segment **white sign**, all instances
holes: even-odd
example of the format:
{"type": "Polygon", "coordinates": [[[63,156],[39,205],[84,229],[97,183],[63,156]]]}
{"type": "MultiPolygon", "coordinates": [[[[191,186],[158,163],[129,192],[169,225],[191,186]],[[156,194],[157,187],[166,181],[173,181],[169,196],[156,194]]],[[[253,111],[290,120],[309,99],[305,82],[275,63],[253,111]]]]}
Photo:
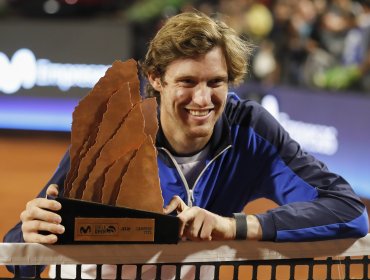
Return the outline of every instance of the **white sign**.
{"type": "Polygon", "coordinates": [[[47,59],[37,59],[32,51],[25,48],[21,48],[14,53],[10,60],[4,53],[0,52],[0,92],[7,94],[14,94],[21,88],[30,89],[36,86],[44,87],[49,86],[57,87],[63,91],[68,91],[71,87],[88,88],[92,88],[103,75],[110,65],[84,64],[54,63],[47,59]]]}
{"type": "Polygon", "coordinates": [[[275,119],[279,121],[284,128],[288,131],[291,137],[301,144],[306,151],[326,155],[334,155],[338,150],[338,132],[336,128],[332,126],[326,126],[328,125],[309,123],[290,119],[289,115],[284,112],[280,112],[278,101],[274,95],[265,95],[261,102],[262,106],[272,114],[275,119]]]}

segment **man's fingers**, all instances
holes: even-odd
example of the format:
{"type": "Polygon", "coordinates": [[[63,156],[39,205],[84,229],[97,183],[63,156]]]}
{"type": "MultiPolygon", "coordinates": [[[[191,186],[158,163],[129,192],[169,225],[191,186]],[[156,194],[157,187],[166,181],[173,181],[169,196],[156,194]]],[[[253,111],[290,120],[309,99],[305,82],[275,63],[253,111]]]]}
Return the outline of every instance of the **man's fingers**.
{"type": "Polygon", "coordinates": [[[41,208],[36,207],[32,207],[32,208],[27,209],[21,213],[20,218],[22,222],[25,222],[35,220],[39,220],[57,224],[61,223],[61,216],[53,212],[48,211],[41,208]]]}
{"type": "Polygon", "coordinates": [[[199,236],[201,240],[212,240],[212,235],[214,228],[214,222],[210,220],[213,218],[210,216],[206,216],[203,222],[199,236]]]}
{"type": "Polygon", "coordinates": [[[61,204],[58,202],[57,201],[44,198],[37,198],[30,201],[26,204],[26,210],[30,210],[33,208],[39,208],[51,210],[53,211],[57,211],[61,209],[61,204]]]}
{"type": "Polygon", "coordinates": [[[167,214],[177,210],[178,214],[177,216],[180,220],[179,233],[179,238],[185,237],[192,240],[207,240],[227,238],[232,235],[228,233],[233,230],[230,225],[230,221],[226,218],[217,215],[206,210],[196,206],[192,207],[188,207],[181,199],[179,196],[174,196],[170,202],[164,210],[164,213],[167,214]]]}
{"type": "MultiPolygon", "coordinates": [[[[65,229],[60,223],[62,222],[61,216],[52,211],[57,211],[61,209],[61,205],[59,202],[45,198],[37,198],[28,202],[24,211],[20,214],[20,218],[22,222],[22,231],[25,242],[32,242],[48,244],[52,244],[56,242],[57,238],[56,234],[60,234],[64,233],[65,229]],[[46,232],[51,234],[40,234],[40,232],[46,232]]],[[[52,196],[58,196],[58,189],[57,185],[53,184],[47,188],[46,194],[52,196]]]]}
{"type": "Polygon", "coordinates": [[[210,212],[204,209],[197,207],[193,207],[187,209],[178,215],[178,217],[180,220],[180,228],[179,233],[180,237],[184,236],[192,240],[213,240],[212,234],[215,229],[217,216],[210,212]]]}
{"type": "Polygon", "coordinates": [[[179,196],[175,195],[171,200],[167,206],[163,209],[164,214],[168,214],[173,212],[175,210],[179,213],[180,213],[186,209],[189,208],[185,203],[179,196]]]}
{"type": "Polygon", "coordinates": [[[193,221],[198,213],[200,208],[198,207],[193,207],[189,208],[188,206],[188,208],[181,212],[177,217],[179,218],[180,222],[179,236],[181,237],[185,235],[191,231],[192,229],[193,231],[193,221]],[[185,229],[186,227],[186,231],[185,233],[185,229]]]}
{"type": "Polygon", "coordinates": [[[49,196],[58,196],[59,191],[58,190],[58,185],[54,184],[50,184],[47,189],[46,194],[49,196]]]}
{"type": "Polygon", "coordinates": [[[196,207],[191,209],[195,213],[187,213],[191,211],[189,209],[186,214],[190,219],[194,219],[193,220],[189,225],[189,219],[187,223],[188,225],[185,227],[186,231],[184,232],[185,236],[186,236],[192,240],[198,240],[201,238],[200,234],[201,230],[204,225],[204,213],[201,211],[199,211],[200,209],[197,211],[196,207]],[[191,218],[190,214],[193,216],[191,218]]]}
{"type": "Polygon", "coordinates": [[[30,233],[34,232],[35,233],[42,231],[58,234],[60,234],[64,233],[65,229],[63,225],[59,224],[55,224],[37,220],[33,220],[22,224],[22,231],[25,233],[30,233]]]}
{"type": "Polygon", "coordinates": [[[56,242],[57,242],[57,237],[55,234],[43,235],[42,235],[38,233],[28,233],[23,235],[24,240],[29,243],[33,243],[48,244],[52,244],[56,242]]]}
{"type": "Polygon", "coordinates": [[[52,244],[56,242],[57,238],[56,234],[62,234],[65,230],[64,226],[61,225],[38,220],[29,221],[22,223],[22,227],[23,237],[26,242],[33,243],[37,243],[52,244]],[[51,233],[46,235],[40,234],[41,231],[46,232],[51,233]]]}

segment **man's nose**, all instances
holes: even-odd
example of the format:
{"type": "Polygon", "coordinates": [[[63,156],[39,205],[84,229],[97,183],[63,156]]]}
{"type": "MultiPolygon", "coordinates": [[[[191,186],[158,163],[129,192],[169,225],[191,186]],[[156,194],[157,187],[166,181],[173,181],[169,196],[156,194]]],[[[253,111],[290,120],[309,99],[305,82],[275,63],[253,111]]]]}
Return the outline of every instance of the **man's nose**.
{"type": "Polygon", "coordinates": [[[195,89],[193,96],[193,102],[198,105],[201,106],[206,106],[210,104],[211,102],[211,88],[206,85],[202,84],[199,84],[195,89]]]}

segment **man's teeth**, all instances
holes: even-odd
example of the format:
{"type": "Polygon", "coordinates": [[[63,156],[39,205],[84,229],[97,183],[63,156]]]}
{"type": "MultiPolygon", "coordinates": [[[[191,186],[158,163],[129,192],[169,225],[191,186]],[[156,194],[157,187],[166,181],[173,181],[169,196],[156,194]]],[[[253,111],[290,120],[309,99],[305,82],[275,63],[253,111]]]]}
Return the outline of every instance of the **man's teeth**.
{"type": "Polygon", "coordinates": [[[201,110],[203,111],[195,110],[189,110],[189,113],[193,116],[204,116],[208,115],[209,111],[210,110],[201,110]]]}

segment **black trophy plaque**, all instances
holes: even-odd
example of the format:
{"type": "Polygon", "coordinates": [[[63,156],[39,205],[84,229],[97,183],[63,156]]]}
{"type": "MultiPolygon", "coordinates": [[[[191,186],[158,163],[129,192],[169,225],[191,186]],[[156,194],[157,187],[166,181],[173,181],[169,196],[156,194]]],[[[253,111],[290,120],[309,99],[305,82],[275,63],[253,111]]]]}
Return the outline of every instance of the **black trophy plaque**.
{"type": "Polygon", "coordinates": [[[57,212],[62,218],[62,224],[65,228],[65,232],[58,236],[58,240],[57,244],[86,244],[109,243],[142,243],[165,244],[176,244],[179,240],[178,234],[179,226],[179,220],[177,217],[168,215],[122,207],[112,206],[99,203],[85,201],[74,199],[58,197],[54,198],[62,204],[61,210],[57,212]]]}

